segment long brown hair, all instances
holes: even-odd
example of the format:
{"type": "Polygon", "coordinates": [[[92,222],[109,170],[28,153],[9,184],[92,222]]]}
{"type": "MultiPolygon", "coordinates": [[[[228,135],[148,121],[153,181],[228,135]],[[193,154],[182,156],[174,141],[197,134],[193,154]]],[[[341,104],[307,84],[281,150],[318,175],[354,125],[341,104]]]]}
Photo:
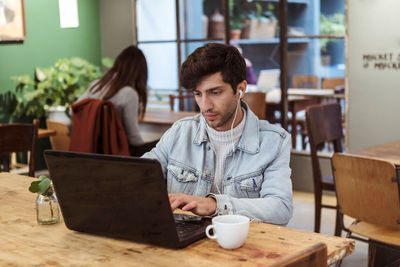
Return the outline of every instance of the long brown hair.
{"type": "Polygon", "coordinates": [[[102,99],[108,99],[115,95],[121,88],[128,86],[132,87],[137,91],[139,98],[139,115],[143,117],[146,110],[147,98],[147,82],[148,76],[147,63],[144,54],[140,49],[133,45],[131,45],[123,50],[117,57],[113,65],[100,80],[95,83],[90,90],[93,93],[100,91],[107,87],[107,90],[102,99]]]}

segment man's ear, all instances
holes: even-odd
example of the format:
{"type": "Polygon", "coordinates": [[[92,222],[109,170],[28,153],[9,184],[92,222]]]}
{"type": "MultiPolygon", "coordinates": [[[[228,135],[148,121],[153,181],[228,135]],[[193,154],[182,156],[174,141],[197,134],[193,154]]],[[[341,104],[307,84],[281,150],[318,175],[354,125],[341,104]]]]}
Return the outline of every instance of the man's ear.
{"type": "Polygon", "coordinates": [[[245,93],[247,88],[247,82],[248,81],[244,80],[238,84],[237,87],[237,92],[240,91],[242,91],[242,95],[243,97],[245,93]]]}

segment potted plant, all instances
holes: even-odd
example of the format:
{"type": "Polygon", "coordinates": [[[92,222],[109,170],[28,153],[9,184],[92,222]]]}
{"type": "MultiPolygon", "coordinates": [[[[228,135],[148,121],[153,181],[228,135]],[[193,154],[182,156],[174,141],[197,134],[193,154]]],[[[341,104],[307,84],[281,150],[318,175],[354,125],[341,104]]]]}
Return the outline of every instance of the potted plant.
{"type": "Polygon", "coordinates": [[[265,6],[260,3],[255,3],[253,7],[249,12],[246,19],[245,26],[242,32],[242,38],[259,39],[264,39],[273,38],[276,36],[276,32],[277,20],[273,12],[275,8],[274,4],[269,3],[265,6]]]}
{"type": "Polygon", "coordinates": [[[37,181],[33,181],[30,186],[29,189],[30,192],[38,194],[36,201],[36,205],[37,221],[40,224],[53,224],[59,222],[59,207],[57,198],[54,191],[53,185],[51,181],[48,177],[44,176],[40,176],[37,181]]]}
{"type": "Polygon", "coordinates": [[[229,38],[233,40],[238,39],[240,39],[241,33],[242,32],[244,16],[241,12],[242,12],[241,5],[242,5],[241,0],[229,0],[229,6],[230,22],[229,20],[230,31],[231,37],[229,38]]]}
{"type": "MultiPolygon", "coordinates": [[[[320,35],[332,35],[345,34],[344,14],[338,13],[332,15],[328,15],[320,14],[320,35]]],[[[339,39],[334,39],[322,38],[320,39],[321,59],[321,63],[324,67],[330,65],[330,56],[328,53],[328,44],[335,42],[339,39]]]]}
{"type": "MultiPolygon", "coordinates": [[[[82,58],[58,59],[54,65],[46,68],[35,67],[34,80],[28,75],[14,76],[11,79],[17,82],[15,99],[12,103],[13,107],[9,108],[13,115],[19,116],[23,115],[28,116],[33,116],[39,118],[48,116],[51,111],[61,111],[69,117],[69,109],[71,104],[77,100],[79,96],[83,94],[90,84],[101,76],[101,72],[99,67],[92,64],[83,59],[82,58]]],[[[109,64],[106,59],[103,63],[109,64]]]]}
{"type": "Polygon", "coordinates": [[[242,21],[240,18],[236,17],[230,20],[230,30],[231,38],[232,40],[239,39],[240,39],[242,29],[243,25],[242,21]]]}

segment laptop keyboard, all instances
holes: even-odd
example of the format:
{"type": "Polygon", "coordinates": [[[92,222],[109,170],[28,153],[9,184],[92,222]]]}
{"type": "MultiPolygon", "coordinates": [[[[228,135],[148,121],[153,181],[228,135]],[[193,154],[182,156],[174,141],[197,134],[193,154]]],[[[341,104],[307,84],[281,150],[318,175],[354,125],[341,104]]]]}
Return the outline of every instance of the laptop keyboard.
{"type": "Polygon", "coordinates": [[[174,214],[175,223],[178,235],[180,239],[182,239],[195,233],[200,231],[203,232],[205,228],[204,224],[202,221],[202,217],[200,216],[195,216],[183,214],[174,214]]]}
{"type": "Polygon", "coordinates": [[[200,216],[191,215],[183,214],[179,214],[175,213],[173,214],[175,222],[186,222],[191,221],[189,222],[197,221],[199,221],[198,222],[202,220],[202,217],[200,216]]]}

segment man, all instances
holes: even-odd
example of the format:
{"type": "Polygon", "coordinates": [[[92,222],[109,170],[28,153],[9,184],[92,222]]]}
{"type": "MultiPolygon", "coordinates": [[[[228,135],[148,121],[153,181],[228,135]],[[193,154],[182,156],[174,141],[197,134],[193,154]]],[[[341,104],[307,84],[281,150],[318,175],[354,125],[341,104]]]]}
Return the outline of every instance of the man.
{"type": "Polygon", "coordinates": [[[172,211],[178,208],[191,211],[199,215],[242,214],[255,220],[283,225],[287,224],[292,215],[292,187],[290,177],[291,171],[289,166],[291,142],[290,135],[283,129],[267,122],[259,120],[244,102],[240,100],[246,89],[246,64],[239,51],[234,46],[211,43],[195,50],[181,66],[181,82],[184,87],[194,91],[195,99],[202,114],[178,121],[165,133],[155,148],[143,156],[159,160],[166,178],[172,211]]]}

